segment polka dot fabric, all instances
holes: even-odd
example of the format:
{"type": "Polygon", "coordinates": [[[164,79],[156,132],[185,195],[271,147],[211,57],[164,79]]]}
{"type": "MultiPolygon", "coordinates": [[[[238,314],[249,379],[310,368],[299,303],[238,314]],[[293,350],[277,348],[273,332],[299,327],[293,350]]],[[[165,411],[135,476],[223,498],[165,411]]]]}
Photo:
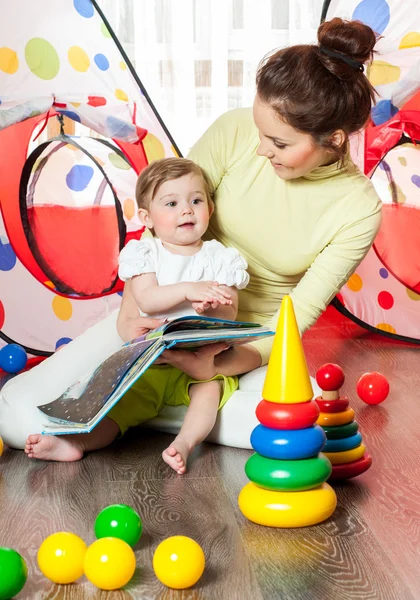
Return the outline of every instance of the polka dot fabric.
{"type": "Polygon", "coordinates": [[[419,61],[420,53],[420,13],[416,0],[402,2],[398,0],[332,0],[327,13],[326,21],[336,16],[351,20],[359,20],[369,25],[380,37],[376,45],[377,54],[367,72],[368,77],[379,93],[378,104],[373,108],[372,117],[376,126],[390,119],[407,100],[413,91],[411,83],[413,76],[412,70],[419,61]]]}
{"type": "Polygon", "coordinates": [[[414,339],[420,339],[420,295],[405,287],[390,273],[385,270],[375,251],[371,250],[347,284],[343,287],[340,293],[340,299],[347,310],[359,319],[369,325],[383,331],[414,339]],[[352,282],[356,274],[359,284],[356,289],[352,282]]]}
{"type": "MultiPolygon", "coordinates": [[[[15,0],[8,7],[0,22],[0,129],[11,126],[36,114],[42,115],[52,107],[67,117],[92,129],[110,141],[114,138],[122,143],[137,142],[146,135],[147,141],[146,156],[170,156],[174,154],[173,141],[168,137],[133,76],[125,56],[121,54],[110,32],[90,0],[38,0],[34,2],[15,0]]],[[[117,308],[121,301],[121,295],[117,293],[98,298],[78,299],[58,293],[49,277],[36,278],[19,259],[20,253],[16,239],[7,237],[3,216],[0,211],[0,327],[2,332],[16,342],[38,350],[54,352],[117,308]]],[[[29,183],[34,186],[33,206],[54,205],[57,210],[76,211],[92,204],[97,196],[103,177],[97,165],[105,169],[117,193],[128,233],[137,235],[140,227],[134,197],[136,174],[118,152],[93,140],[88,149],[95,161],[70,144],[49,157],[42,172],[36,169],[47,154],[40,156],[31,173],[29,183]]],[[[101,197],[101,205],[112,208],[115,200],[107,184],[101,197]]],[[[51,241],[58,245],[62,240],[59,234],[51,241]]]]}
{"type": "MultiPolygon", "coordinates": [[[[369,154],[369,143],[379,145],[371,133],[367,143],[368,152],[365,157],[363,140],[353,141],[351,148],[353,160],[362,168],[366,168],[383,203],[383,224],[373,247],[339,294],[339,298],[349,312],[363,322],[387,333],[414,339],[420,339],[420,221],[420,167],[418,147],[410,143],[399,145],[389,151],[379,164],[369,154]]],[[[416,101],[415,109],[412,98],[420,87],[420,82],[417,75],[420,63],[420,14],[415,1],[401,2],[397,0],[332,0],[326,16],[327,20],[337,16],[347,19],[358,19],[372,27],[380,37],[376,46],[377,53],[366,74],[379,93],[378,102],[372,110],[373,125],[381,125],[392,119],[402,118],[397,112],[410,100],[410,110],[418,111],[417,125],[420,126],[420,103],[416,101]],[[411,84],[417,80],[417,91],[411,84]]],[[[382,139],[387,139],[385,131],[382,139]]]]}
{"type": "Polygon", "coordinates": [[[17,0],[8,7],[7,15],[0,21],[0,111],[4,111],[4,116],[0,115],[0,126],[7,112],[7,123],[27,118],[30,113],[22,100],[26,94],[29,102],[38,107],[37,98],[47,99],[67,116],[93,129],[106,137],[113,137],[126,142],[137,142],[145,129],[158,140],[164,156],[173,156],[172,143],[139,87],[109,31],[90,0],[38,0],[34,2],[17,0]],[[22,29],[22,16],[24,12],[26,26],[22,29]]]}
{"type": "MultiPolygon", "coordinates": [[[[102,298],[81,301],[61,296],[56,293],[51,282],[40,282],[32,276],[19,260],[10,245],[4,230],[4,223],[0,214],[0,328],[3,333],[16,342],[41,351],[54,352],[57,348],[78,336],[94,323],[106,317],[109,313],[118,308],[121,301],[120,295],[116,294],[102,298]]],[[[6,342],[0,341],[0,349],[6,342]]]]}

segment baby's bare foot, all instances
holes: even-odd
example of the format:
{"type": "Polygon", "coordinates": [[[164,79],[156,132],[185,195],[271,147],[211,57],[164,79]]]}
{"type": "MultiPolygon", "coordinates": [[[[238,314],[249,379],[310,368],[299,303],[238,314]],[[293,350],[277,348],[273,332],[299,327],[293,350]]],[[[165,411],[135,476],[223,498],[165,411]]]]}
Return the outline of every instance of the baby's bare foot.
{"type": "Polygon", "coordinates": [[[176,438],[172,444],[165,450],[163,451],[162,456],[163,460],[175,471],[179,474],[184,474],[187,469],[187,460],[190,453],[191,449],[189,445],[186,441],[181,438],[176,438]]]}
{"type": "Polygon", "coordinates": [[[29,458],[36,458],[42,460],[47,460],[68,462],[80,460],[83,456],[83,450],[81,446],[70,439],[73,436],[49,436],[38,434],[33,434],[28,436],[25,447],[25,452],[29,458]]]}

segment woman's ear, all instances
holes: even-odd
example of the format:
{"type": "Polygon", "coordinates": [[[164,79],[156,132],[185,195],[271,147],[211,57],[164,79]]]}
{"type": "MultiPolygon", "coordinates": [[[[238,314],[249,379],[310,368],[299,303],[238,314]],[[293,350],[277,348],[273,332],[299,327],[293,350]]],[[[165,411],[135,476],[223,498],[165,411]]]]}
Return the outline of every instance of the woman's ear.
{"type": "Polygon", "coordinates": [[[337,130],[331,135],[330,140],[335,147],[339,148],[344,144],[346,140],[346,136],[343,130],[337,130]]]}
{"type": "Polygon", "coordinates": [[[153,229],[153,223],[151,218],[147,210],[146,209],[140,208],[138,212],[139,221],[149,229],[153,229]]]}

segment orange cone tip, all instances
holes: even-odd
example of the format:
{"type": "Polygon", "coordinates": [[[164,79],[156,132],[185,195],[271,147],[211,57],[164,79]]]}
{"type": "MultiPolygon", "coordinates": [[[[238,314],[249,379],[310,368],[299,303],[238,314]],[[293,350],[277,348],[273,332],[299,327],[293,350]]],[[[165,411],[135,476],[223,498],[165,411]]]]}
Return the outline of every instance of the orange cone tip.
{"type": "Polygon", "coordinates": [[[302,403],[313,399],[313,391],[308,372],[307,365],[292,303],[290,296],[284,296],[282,303],[280,313],[263,389],[263,398],[268,401],[279,403],[302,403]]]}

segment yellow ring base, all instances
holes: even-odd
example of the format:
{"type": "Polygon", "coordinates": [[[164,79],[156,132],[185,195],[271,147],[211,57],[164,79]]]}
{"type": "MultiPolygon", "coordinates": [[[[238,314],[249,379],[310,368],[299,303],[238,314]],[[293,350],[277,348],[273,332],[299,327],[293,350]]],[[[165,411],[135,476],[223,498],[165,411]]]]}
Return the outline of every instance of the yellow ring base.
{"type": "Polygon", "coordinates": [[[310,490],[295,492],[278,492],[261,488],[250,481],[241,491],[238,500],[240,510],[247,519],[260,525],[282,528],[291,528],[315,525],[327,519],[335,510],[337,502],[336,495],[332,487],[325,483],[310,490]]]}

